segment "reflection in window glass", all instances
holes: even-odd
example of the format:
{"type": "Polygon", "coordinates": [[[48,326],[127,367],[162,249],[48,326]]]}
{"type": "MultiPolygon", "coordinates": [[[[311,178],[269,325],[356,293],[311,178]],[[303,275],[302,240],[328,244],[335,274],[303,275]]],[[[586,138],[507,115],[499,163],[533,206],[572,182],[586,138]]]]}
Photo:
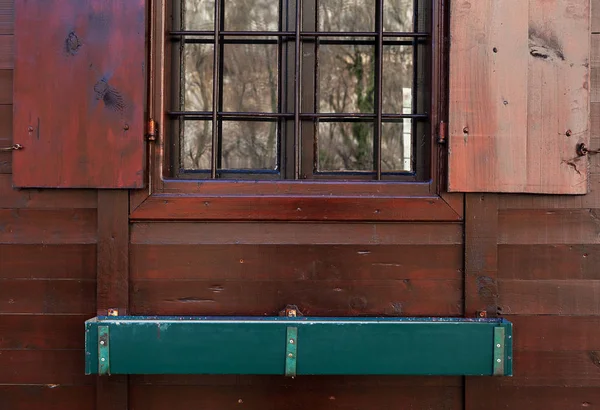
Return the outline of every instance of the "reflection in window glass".
{"type": "Polygon", "coordinates": [[[242,122],[224,121],[222,127],[223,132],[222,147],[222,169],[256,169],[275,170],[277,166],[277,129],[276,122],[270,122],[248,121],[242,122]]]}
{"type": "Polygon", "coordinates": [[[370,171],[374,170],[373,157],[373,124],[370,122],[320,122],[318,128],[317,144],[318,150],[318,165],[317,170],[322,172],[345,171],[370,171]]]}

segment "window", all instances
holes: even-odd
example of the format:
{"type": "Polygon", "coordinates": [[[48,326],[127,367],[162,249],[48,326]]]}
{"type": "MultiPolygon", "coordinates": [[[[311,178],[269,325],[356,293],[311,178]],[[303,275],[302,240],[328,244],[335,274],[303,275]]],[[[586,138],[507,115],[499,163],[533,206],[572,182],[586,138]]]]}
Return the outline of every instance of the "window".
{"type": "Polygon", "coordinates": [[[280,179],[423,180],[429,177],[431,93],[431,32],[432,0],[299,0],[298,4],[293,0],[173,0],[173,18],[170,32],[171,92],[169,118],[172,144],[170,158],[174,177],[200,179],[280,179]]]}

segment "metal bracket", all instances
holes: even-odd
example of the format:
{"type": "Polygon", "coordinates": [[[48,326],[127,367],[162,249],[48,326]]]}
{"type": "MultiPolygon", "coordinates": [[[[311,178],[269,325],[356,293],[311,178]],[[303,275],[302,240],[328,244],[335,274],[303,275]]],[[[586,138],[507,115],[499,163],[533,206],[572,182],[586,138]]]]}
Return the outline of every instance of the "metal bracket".
{"type": "Polygon", "coordinates": [[[505,373],[505,327],[494,327],[494,338],[493,373],[494,376],[503,376],[505,373]]]}
{"type": "Polygon", "coordinates": [[[109,326],[98,326],[98,367],[100,375],[110,375],[110,370],[109,333],[109,326]]]}
{"type": "Polygon", "coordinates": [[[287,327],[286,351],[285,366],[285,376],[294,378],[296,376],[297,362],[297,351],[298,335],[298,331],[297,327],[287,327]]]}

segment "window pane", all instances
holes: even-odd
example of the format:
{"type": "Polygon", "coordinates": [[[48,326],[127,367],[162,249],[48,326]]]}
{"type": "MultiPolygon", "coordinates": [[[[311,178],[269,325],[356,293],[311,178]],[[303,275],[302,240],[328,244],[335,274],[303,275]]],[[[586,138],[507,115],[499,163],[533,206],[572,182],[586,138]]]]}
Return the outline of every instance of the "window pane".
{"type": "Polygon", "coordinates": [[[224,46],[223,65],[223,110],[233,112],[276,112],[278,98],[277,45],[253,44],[228,44],[224,46]]]}
{"type": "Polygon", "coordinates": [[[414,31],[413,26],[413,0],[384,0],[384,31],[405,32],[410,32],[414,31]]]}
{"type": "Polygon", "coordinates": [[[212,110],[213,87],[213,66],[214,56],[213,51],[215,47],[211,44],[185,44],[184,49],[184,53],[183,94],[183,109],[187,111],[208,111],[212,110]]]}
{"type": "Polygon", "coordinates": [[[181,159],[180,164],[181,168],[188,170],[211,169],[211,153],[212,131],[212,123],[209,121],[185,121],[183,124],[183,135],[180,148],[181,159]]]}
{"type": "Polygon", "coordinates": [[[384,46],[383,51],[383,63],[382,67],[383,73],[382,81],[383,85],[382,93],[383,105],[383,112],[399,114],[412,112],[413,76],[413,46],[384,46]]]}
{"type": "Polygon", "coordinates": [[[224,29],[227,31],[277,31],[279,24],[279,0],[225,0],[225,25],[224,29]]]}
{"type": "Polygon", "coordinates": [[[214,10],[215,0],[186,0],[182,4],[183,8],[182,12],[184,17],[183,20],[183,25],[182,29],[187,30],[197,31],[214,30],[214,10]]]}
{"type": "Polygon", "coordinates": [[[224,121],[222,125],[222,169],[262,169],[275,170],[277,167],[277,147],[278,143],[277,126],[277,122],[243,121],[245,122],[224,121]]]}
{"type": "Polygon", "coordinates": [[[387,123],[382,123],[382,172],[408,172],[412,171],[412,119],[404,119],[399,122],[387,123]]]}
{"type": "Polygon", "coordinates": [[[374,58],[375,47],[366,45],[322,45],[319,49],[319,111],[323,113],[374,113],[374,93],[375,81],[374,58]]]}
{"type": "Polygon", "coordinates": [[[319,31],[373,32],[375,29],[375,0],[319,0],[319,31]]]}
{"type": "Polygon", "coordinates": [[[325,172],[330,171],[370,171],[374,170],[373,161],[373,124],[369,122],[320,122],[318,128],[317,144],[318,152],[318,171],[325,172]]]}

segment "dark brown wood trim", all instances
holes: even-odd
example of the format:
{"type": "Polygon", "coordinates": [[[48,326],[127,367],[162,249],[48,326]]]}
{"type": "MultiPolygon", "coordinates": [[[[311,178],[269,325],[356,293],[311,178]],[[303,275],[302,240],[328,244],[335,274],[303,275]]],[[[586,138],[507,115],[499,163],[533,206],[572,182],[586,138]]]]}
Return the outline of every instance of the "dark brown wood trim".
{"type": "Polygon", "coordinates": [[[150,197],[131,214],[131,220],[200,220],[257,221],[388,221],[392,222],[403,221],[461,221],[461,216],[446,202],[438,196],[414,197],[375,197],[357,196],[335,197],[321,196],[223,196],[156,194],[150,197]]]}
{"type": "MultiPolygon", "coordinates": [[[[498,231],[498,194],[467,194],[465,200],[465,257],[464,312],[466,317],[485,316],[491,317],[498,315],[498,288],[497,279],[498,257],[497,235],[498,231]]],[[[465,377],[464,410],[472,410],[481,408],[480,391],[490,384],[488,380],[475,377],[465,377]]]]}
{"type": "MultiPolygon", "coordinates": [[[[127,314],[129,306],[129,293],[128,289],[129,271],[129,193],[125,190],[100,190],[98,194],[98,231],[97,254],[97,315],[107,315],[110,309],[117,309],[120,315],[127,314]]],[[[97,409],[127,410],[128,406],[128,376],[97,377],[97,409]]]]}

